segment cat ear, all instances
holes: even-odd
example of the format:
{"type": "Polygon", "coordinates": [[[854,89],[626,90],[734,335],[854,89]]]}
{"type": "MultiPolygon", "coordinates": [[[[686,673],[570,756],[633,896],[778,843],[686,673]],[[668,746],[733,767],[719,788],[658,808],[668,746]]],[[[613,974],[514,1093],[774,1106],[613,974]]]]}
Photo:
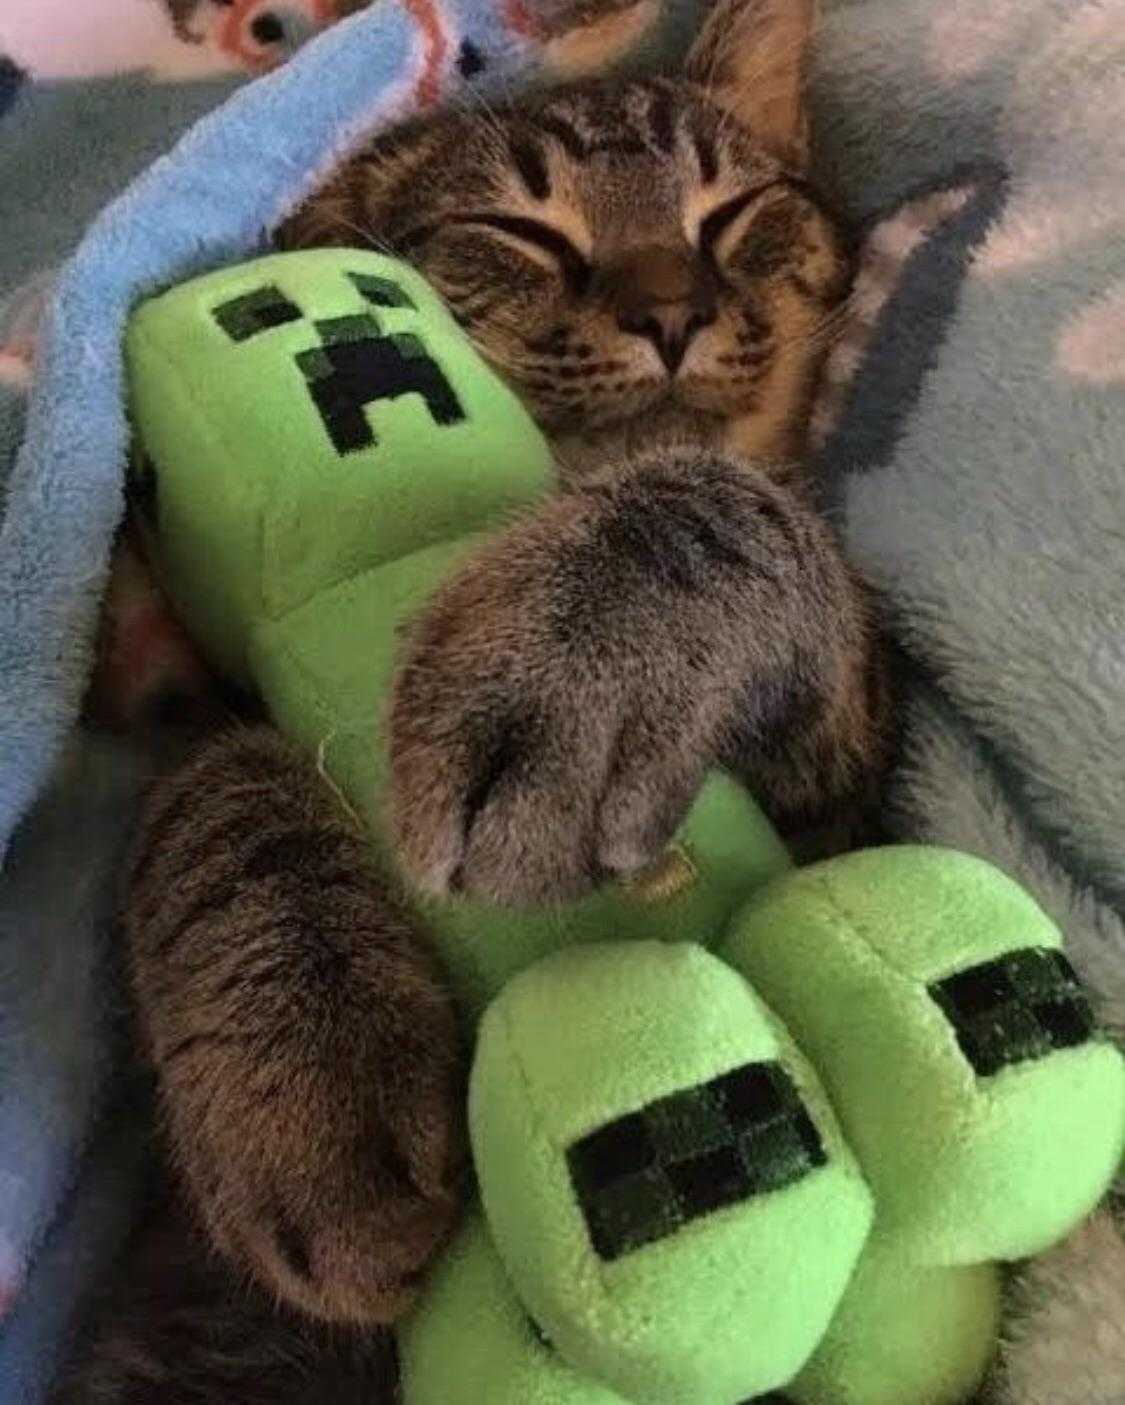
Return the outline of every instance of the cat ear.
{"type": "Polygon", "coordinates": [[[789,160],[803,161],[807,147],[807,122],[804,100],[807,55],[816,15],[816,0],[715,0],[687,60],[687,78],[707,90],[713,102],[730,113],[758,139],[778,149],[789,160]]]}

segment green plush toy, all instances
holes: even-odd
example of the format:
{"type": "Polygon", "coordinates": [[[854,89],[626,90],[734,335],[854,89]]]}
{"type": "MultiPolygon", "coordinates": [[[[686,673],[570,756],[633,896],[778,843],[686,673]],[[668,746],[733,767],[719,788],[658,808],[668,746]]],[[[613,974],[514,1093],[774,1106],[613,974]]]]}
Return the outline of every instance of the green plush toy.
{"type": "MultiPolygon", "coordinates": [[[[477,1035],[469,1114],[480,1200],[400,1335],[406,1405],[731,1405],[780,1389],[803,1405],[935,1405],[961,1400],[977,1386],[997,1341],[999,1263],[1039,1252],[1068,1232],[1107,1189],[1125,1140],[1125,1063],[1102,1039],[1053,926],[1025,894],[985,863],[943,851],[903,847],[866,852],[797,872],[750,797],[724,775],[711,777],[672,846],[653,869],[563,910],[510,912],[465,901],[418,902],[477,1035]]],[[[386,863],[394,863],[380,811],[388,762],[383,723],[399,629],[482,536],[553,489],[550,454],[520,405],[485,367],[421,277],[400,263],[369,252],[335,250],[274,256],[196,280],[147,303],[134,316],[126,342],[137,447],[131,492],[148,520],[164,582],[198,641],[230,676],[258,689],[279,725],[317,755],[366,820],[386,863]]]]}

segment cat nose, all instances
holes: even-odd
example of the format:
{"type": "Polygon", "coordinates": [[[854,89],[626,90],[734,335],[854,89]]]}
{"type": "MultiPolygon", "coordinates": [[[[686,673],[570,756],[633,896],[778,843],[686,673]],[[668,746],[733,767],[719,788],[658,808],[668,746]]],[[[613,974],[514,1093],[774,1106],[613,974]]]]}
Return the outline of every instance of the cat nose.
{"type": "Polygon", "coordinates": [[[633,251],[614,271],[612,282],[613,305],[618,325],[622,331],[647,338],[652,342],[670,374],[676,373],[696,332],[715,321],[717,313],[715,290],[703,264],[689,248],[650,246],[633,251]]]}
{"type": "Polygon", "coordinates": [[[618,324],[623,331],[649,339],[654,345],[669,374],[675,374],[684,360],[688,347],[698,331],[715,320],[715,309],[695,310],[688,304],[659,304],[643,312],[629,312],[618,316],[618,324]]]}

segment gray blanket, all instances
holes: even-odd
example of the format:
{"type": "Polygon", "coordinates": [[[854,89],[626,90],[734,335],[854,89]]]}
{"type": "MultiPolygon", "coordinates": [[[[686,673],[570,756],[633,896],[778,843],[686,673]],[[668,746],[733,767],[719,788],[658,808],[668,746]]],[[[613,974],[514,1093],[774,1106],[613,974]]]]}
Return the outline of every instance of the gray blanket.
{"type": "Polygon", "coordinates": [[[1125,286],[1125,0],[834,0],[822,26],[815,83],[819,156],[854,212],[867,217],[924,188],[962,180],[971,192],[959,213],[909,257],[897,294],[883,311],[826,455],[851,552],[884,590],[911,681],[905,760],[894,796],[896,830],[984,854],[1024,880],[1067,931],[1074,957],[1108,1001],[1125,1002],[1125,286]]]}
{"type": "MultiPolygon", "coordinates": [[[[821,33],[814,87],[819,155],[853,212],[865,219],[947,186],[960,194],[928,239],[905,219],[869,263],[867,343],[841,348],[832,372],[841,389],[822,459],[850,552],[883,590],[908,685],[903,758],[891,797],[893,832],[980,853],[1022,880],[1065,930],[1072,958],[1095,988],[1114,1027],[1125,1031],[1125,212],[1125,0],[833,0],[821,33]],[[878,296],[880,261],[895,269],[896,288],[885,303],[878,296]]],[[[995,1392],[1004,1405],[1119,1405],[1125,1398],[1125,1241],[1109,1209],[1022,1277],[995,1392]]]]}

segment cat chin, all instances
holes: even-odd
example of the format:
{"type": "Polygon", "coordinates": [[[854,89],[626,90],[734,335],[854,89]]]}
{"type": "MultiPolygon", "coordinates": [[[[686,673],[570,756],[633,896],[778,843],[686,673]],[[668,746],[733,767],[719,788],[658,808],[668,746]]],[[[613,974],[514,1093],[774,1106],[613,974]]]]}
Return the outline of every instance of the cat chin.
{"type": "Polygon", "coordinates": [[[646,428],[663,439],[667,430],[682,422],[685,434],[689,432],[698,440],[710,441],[719,424],[746,414],[754,406],[731,394],[730,385],[709,376],[693,375],[675,377],[655,376],[639,379],[627,389],[603,400],[590,393],[580,407],[551,405],[532,393],[524,392],[524,404],[537,424],[549,436],[568,435],[599,436],[631,431],[637,434],[646,428]]]}
{"type": "Polygon", "coordinates": [[[727,419],[744,415],[753,405],[755,398],[733,393],[728,379],[691,373],[678,379],[672,388],[672,399],[682,410],[727,419]]]}

